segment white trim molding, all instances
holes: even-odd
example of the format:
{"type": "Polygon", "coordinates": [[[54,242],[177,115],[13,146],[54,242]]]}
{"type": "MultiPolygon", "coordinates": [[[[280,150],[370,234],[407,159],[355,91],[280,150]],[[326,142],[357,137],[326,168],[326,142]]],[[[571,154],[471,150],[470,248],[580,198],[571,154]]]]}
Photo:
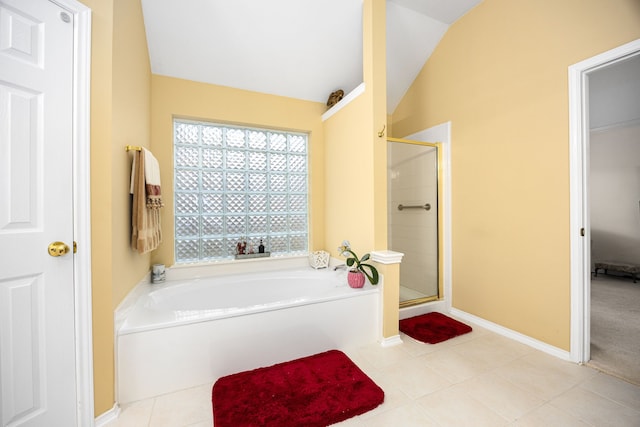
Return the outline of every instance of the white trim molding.
{"type": "Polygon", "coordinates": [[[589,154],[588,74],[601,68],[623,60],[640,52],[640,39],[639,39],[570,66],[568,70],[569,86],[570,176],[570,213],[571,277],[571,318],[570,359],[581,364],[590,360],[590,225],[588,192],[589,154]]]}
{"type": "Polygon", "coordinates": [[[120,414],[121,410],[117,402],[111,409],[106,412],[95,418],[95,422],[94,427],[102,427],[108,425],[112,421],[117,420],[120,414]]]}
{"type": "Polygon", "coordinates": [[[73,123],[72,127],[73,143],[73,184],[74,240],[77,245],[77,251],[74,255],[74,288],[76,380],[76,414],[78,426],[94,426],[93,342],[92,337],[91,248],[90,176],[90,83],[91,61],[91,9],[76,0],[50,0],[73,15],[74,30],[73,51],[73,123]]]}
{"type": "Polygon", "coordinates": [[[404,307],[400,309],[399,319],[401,320],[428,313],[436,311],[436,312],[447,313],[449,312],[450,308],[444,300],[436,300],[417,305],[412,306],[404,307]]]}
{"type": "Polygon", "coordinates": [[[359,96],[365,91],[365,83],[363,82],[345,96],[337,103],[328,110],[322,115],[322,120],[323,122],[329,119],[333,115],[343,108],[359,96]]]}
{"type": "Polygon", "coordinates": [[[384,338],[382,338],[380,342],[381,347],[390,347],[398,345],[403,343],[402,339],[401,339],[400,335],[395,335],[390,337],[384,338]]]}

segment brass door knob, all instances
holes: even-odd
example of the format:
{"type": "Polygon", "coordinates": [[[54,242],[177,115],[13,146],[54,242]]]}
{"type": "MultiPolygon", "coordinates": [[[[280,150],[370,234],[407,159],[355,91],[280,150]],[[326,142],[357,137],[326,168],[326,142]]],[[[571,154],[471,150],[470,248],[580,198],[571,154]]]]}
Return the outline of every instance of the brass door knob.
{"type": "Polygon", "coordinates": [[[69,246],[62,242],[56,241],[57,242],[52,242],[48,247],[48,251],[50,256],[57,257],[62,256],[68,253],[70,250],[69,246]]]}

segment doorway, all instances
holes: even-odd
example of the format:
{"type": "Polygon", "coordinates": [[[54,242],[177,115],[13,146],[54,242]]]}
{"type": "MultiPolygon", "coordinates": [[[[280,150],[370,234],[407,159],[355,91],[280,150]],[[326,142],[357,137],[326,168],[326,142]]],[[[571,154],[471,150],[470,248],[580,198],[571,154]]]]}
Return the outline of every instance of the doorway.
{"type": "Polygon", "coordinates": [[[637,356],[640,352],[640,312],[637,308],[640,301],[640,285],[636,283],[638,276],[634,271],[634,265],[640,270],[640,54],[635,54],[595,70],[588,75],[589,122],[589,179],[588,183],[590,220],[591,264],[594,274],[591,279],[591,302],[590,365],[640,385],[640,366],[637,362],[637,356]],[[608,267],[607,272],[600,268],[596,273],[595,268],[608,267]]]}
{"type": "MultiPolygon", "coordinates": [[[[589,362],[592,357],[592,310],[600,311],[600,307],[595,305],[592,299],[592,272],[596,258],[614,253],[606,249],[609,239],[598,224],[602,217],[600,206],[593,203],[603,200],[600,192],[594,193],[597,187],[602,186],[602,181],[596,181],[598,169],[594,174],[592,168],[592,156],[598,156],[595,163],[597,168],[601,167],[603,147],[599,145],[602,136],[593,133],[593,128],[597,127],[600,131],[620,129],[622,124],[634,126],[634,119],[617,118],[605,126],[602,118],[616,109],[609,105],[598,105],[606,101],[597,93],[591,91],[591,80],[596,81],[607,72],[611,72],[621,64],[640,55],[640,39],[632,42],[569,67],[571,202],[571,295],[572,307],[571,330],[571,359],[577,362],[589,362]],[[592,211],[593,206],[599,207],[592,211]]],[[[632,202],[634,214],[640,215],[638,200],[634,198],[632,202]]],[[[620,97],[611,98],[619,102],[620,97]]]]}
{"type": "Polygon", "coordinates": [[[403,261],[400,270],[400,308],[437,300],[440,294],[439,217],[440,208],[438,187],[439,179],[439,160],[441,151],[440,144],[404,139],[388,138],[387,152],[388,214],[388,236],[390,249],[404,254],[403,261]]]}

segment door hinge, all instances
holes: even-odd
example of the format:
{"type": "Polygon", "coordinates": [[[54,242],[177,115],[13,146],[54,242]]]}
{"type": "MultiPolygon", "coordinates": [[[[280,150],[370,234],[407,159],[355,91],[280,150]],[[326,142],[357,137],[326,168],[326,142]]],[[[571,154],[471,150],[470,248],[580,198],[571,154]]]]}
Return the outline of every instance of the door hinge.
{"type": "Polygon", "coordinates": [[[585,235],[585,228],[581,228],[580,230],[580,234],[583,238],[585,235]]]}

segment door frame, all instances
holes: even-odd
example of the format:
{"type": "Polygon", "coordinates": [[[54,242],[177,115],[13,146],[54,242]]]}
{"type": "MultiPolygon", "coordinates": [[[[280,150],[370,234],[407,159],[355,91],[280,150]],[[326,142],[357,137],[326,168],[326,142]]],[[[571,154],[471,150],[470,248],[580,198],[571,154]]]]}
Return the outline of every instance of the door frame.
{"type": "Polygon", "coordinates": [[[440,142],[433,142],[421,141],[410,139],[387,137],[387,143],[402,143],[412,145],[435,148],[437,155],[436,160],[437,192],[436,196],[437,210],[437,255],[437,259],[438,273],[436,295],[400,302],[399,307],[402,308],[409,307],[434,301],[441,300],[444,293],[444,289],[443,285],[444,281],[443,277],[444,263],[442,238],[443,232],[443,193],[442,189],[443,185],[443,170],[442,166],[443,150],[443,144],[440,142]]]}
{"type": "Polygon", "coordinates": [[[591,235],[588,193],[589,183],[589,148],[588,83],[589,73],[625,59],[640,52],[640,39],[638,39],[570,66],[568,70],[569,76],[569,115],[570,149],[570,235],[571,257],[571,328],[570,357],[573,362],[586,363],[590,358],[591,265],[590,246],[591,235]]]}
{"type": "Polygon", "coordinates": [[[74,297],[74,314],[76,373],[76,417],[78,426],[93,426],[95,417],[94,412],[93,350],[92,329],[91,234],[90,187],[90,121],[91,9],[76,0],[48,0],[64,9],[74,17],[73,58],[73,108],[72,115],[73,189],[74,241],[77,245],[77,251],[74,255],[74,275],[73,279],[74,297]]]}
{"type": "MultiPolygon", "coordinates": [[[[439,300],[428,303],[429,311],[437,308],[447,312],[451,312],[452,278],[452,242],[451,219],[452,214],[451,175],[451,134],[452,122],[448,121],[422,130],[403,137],[404,139],[422,142],[431,141],[436,141],[440,144],[438,180],[439,216],[439,247],[438,251],[439,257],[439,300]]],[[[403,308],[413,315],[423,314],[413,309],[421,306],[403,308]]]]}

